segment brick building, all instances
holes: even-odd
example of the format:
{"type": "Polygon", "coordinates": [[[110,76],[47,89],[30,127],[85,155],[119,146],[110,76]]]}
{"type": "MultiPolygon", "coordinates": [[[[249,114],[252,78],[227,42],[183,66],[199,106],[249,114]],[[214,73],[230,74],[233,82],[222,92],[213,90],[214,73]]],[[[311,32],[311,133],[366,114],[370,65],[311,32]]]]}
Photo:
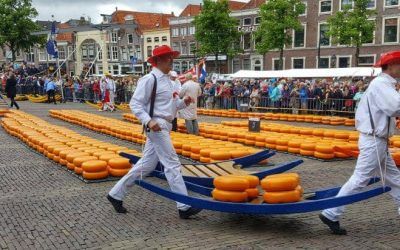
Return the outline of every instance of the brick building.
{"type": "MultiPolygon", "coordinates": [[[[327,27],[327,18],[342,8],[345,4],[353,5],[351,0],[310,0],[305,2],[307,6],[306,12],[299,18],[303,25],[304,29],[298,32],[293,32],[293,43],[285,48],[284,55],[284,69],[299,68],[316,68],[317,66],[321,68],[338,67],[350,67],[355,66],[355,48],[348,47],[341,45],[333,44],[332,39],[326,35],[327,27]],[[320,59],[318,66],[318,57],[320,59]]],[[[393,50],[399,49],[399,40],[400,0],[371,0],[369,6],[377,12],[376,16],[370,18],[376,23],[375,37],[370,43],[366,44],[361,48],[359,62],[359,66],[372,66],[382,53],[393,50]]],[[[278,65],[279,52],[268,52],[265,57],[264,69],[269,70],[274,69],[278,69],[278,65]]]]}

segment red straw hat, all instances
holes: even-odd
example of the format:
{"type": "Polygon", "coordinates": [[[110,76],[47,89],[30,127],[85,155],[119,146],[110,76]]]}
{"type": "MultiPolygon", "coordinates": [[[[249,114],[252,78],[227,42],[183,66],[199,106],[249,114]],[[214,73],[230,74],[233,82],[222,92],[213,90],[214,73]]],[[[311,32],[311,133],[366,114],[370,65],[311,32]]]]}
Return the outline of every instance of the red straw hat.
{"type": "Polygon", "coordinates": [[[153,50],[153,53],[151,57],[149,57],[147,61],[152,64],[156,63],[155,62],[154,58],[161,57],[166,55],[170,55],[174,58],[175,58],[179,57],[180,53],[181,52],[175,51],[173,51],[169,46],[165,45],[158,47],[153,50]]]}
{"type": "Polygon", "coordinates": [[[382,67],[383,65],[396,64],[400,64],[400,51],[391,51],[393,52],[389,52],[382,55],[380,59],[374,66],[377,67],[382,67]]]}

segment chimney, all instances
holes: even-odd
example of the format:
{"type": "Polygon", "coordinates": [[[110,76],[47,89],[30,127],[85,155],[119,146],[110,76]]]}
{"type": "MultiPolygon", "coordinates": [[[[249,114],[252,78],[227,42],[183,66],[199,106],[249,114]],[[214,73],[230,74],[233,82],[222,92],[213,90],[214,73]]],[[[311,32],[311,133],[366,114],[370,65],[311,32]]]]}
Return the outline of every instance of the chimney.
{"type": "Polygon", "coordinates": [[[172,11],[171,14],[173,16],[175,16],[174,11],[172,11]]]}

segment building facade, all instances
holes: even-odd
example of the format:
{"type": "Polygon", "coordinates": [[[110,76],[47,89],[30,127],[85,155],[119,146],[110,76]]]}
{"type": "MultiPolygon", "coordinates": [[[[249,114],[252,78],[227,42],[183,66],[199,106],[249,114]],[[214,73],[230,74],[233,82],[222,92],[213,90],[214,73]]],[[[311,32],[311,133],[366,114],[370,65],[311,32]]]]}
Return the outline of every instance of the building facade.
{"type": "MultiPolygon", "coordinates": [[[[293,32],[293,43],[285,47],[284,54],[284,69],[301,68],[336,68],[353,67],[356,65],[355,54],[355,48],[333,43],[332,38],[326,35],[328,28],[327,23],[327,19],[341,9],[346,5],[353,6],[352,0],[310,0],[304,2],[307,6],[306,12],[300,18],[303,28],[301,31],[293,32]]],[[[359,60],[359,66],[363,66],[368,67],[373,65],[379,58],[381,54],[393,50],[399,50],[400,0],[370,0],[369,7],[376,11],[376,15],[370,18],[371,22],[376,22],[376,28],[374,32],[374,39],[361,48],[359,60]]],[[[268,52],[265,56],[264,70],[278,69],[279,65],[279,52],[268,52]]]]}

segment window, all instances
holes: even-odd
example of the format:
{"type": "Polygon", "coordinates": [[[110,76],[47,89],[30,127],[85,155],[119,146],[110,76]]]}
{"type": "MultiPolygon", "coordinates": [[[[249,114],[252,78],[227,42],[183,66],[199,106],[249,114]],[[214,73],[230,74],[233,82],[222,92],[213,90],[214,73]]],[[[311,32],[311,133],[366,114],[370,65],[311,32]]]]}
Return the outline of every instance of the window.
{"type": "Polygon", "coordinates": [[[188,53],[187,42],[181,42],[181,54],[186,55],[188,53]]]}
{"type": "Polygon", "coordinates": [[[175,37],[179,36],[179,29],[177,28],[173,28],[172,31],[172,36],[175,37]]]}
{"type": "Polygon", "coordinates": [[[368,9],[372,9],[376,8],[376,0],[370,0],[367,5],[367,7],[368,9]]]}
{"type": "Polygon", "coordinates": [[[243,26],[247,26],[251,25],[252,21],[251,22],[251,18],[244,18],[243,21],[243,26]]]}
{"type": "Polygon", "coordinates": [[[177,42],[173,42],[172,45],[172,49],[175,51],[180,51],[180,44],[177,42]]]}
{"type": "Polygon", "coordinates": [[[190,35],[194,35],[195,33],[195,26],[191,26],[190,28],[189,26],[189,33],[190,35]]]}
{"type": "Polygon", "coordinates": [[[399,6],[400,2],[399,0],[385,0],[385,7],[395,7],[399,6]]]}
{"type": "Polygon", "coordinates": [[[305,6],[304,12],[300,13],[300,16],[304,16],[307,15],[307,6],[308,8],[307,2],[303,2],[303,3],[305,6]]]}
{"type": "Polygon", "coordinates": [[[112,74],[115,75],[119,75],[119,66],[117,65],[113,65],[112,68],[112,74]]]}
{"type": "Polygon", "coordinates": [[[257,71],[261,71],[262,67],[261,61],[257,59],[256,61],[255,59],[254,66],[253,70],[257,71]]]}
{"type": "Polygon", "coordinates": [[[351,66],[351,57],[347,56],[343,57],[338,57],[338,67],[341,68],[347,68],[351,66]]]}
{"type": "Polygon", "coordinates": [[[303,69],[305,65],[305,59],[303,58],[292,58],[292,68],[295,69],[303,69]]]}
{"type": "Polygon", "coordinates": [[[261,22],[261,17],[256,17],[254,23],[255,25],[259,25],[261,22]]]}
{"type": "MultiPolygon", "coordinates": [[[[320,57],[318,64],[318,68],[329,68],[330,66],[330,57],[320,57]]],[[[317,60],[318,62],[318,57],[317,60]]]]}
{"type": "Polygon", "coordinates": [[[154,37],[154,42],[159,42],[159,37],[154,37]]]}
{"type": "Polygon", "coordinates": [[[151,57],[152,55],[152,46],[147,46],[147,57],[151,57]]]}
{"type": "Polygon", "coordinates": [[[128,34],[127,36],[128,44],[133,44],[133,34],[128,34]]]}
{"type": "Polygon", "coordinates": [[[118,47],[116,46],[112,46],[112,60],[118,60],[118,47]]]}
{"type": "Polygon", "coordinates": [[[353,6],[353,0],[340,0],[340,7],[341,5],[340,9],[343,10],[346,8],[347,8],[351,9],[353,6]]]}
{"type": "Polygon", "coordinates": [[[59,47],[58,46],[58,51],[59,59],[61,60],[65,60],[66,58],[65,47],[63,46],[59,47]]]}
{"type": "Polygon", "coordinates": [[[89,59],[92,59],[92,61],[95,57],[95,49],[94,45],[88,45],[88,55],[89,59]]]}
{"type": "Polygon", "coordinates": [[[325,1],[320,1],[320,14],[331,13],[332,11],[332,0],[323,0],[325,1]]]}
{"type": "MultiPolygon", "coordinates": [[[[46,61],[47,59],[47,51],[46,53],[44,49],[39,49],[38,51],[39,61],[46,61]]],[[[6,53],[5,54],[4,58],[5,56],[6,58],[6,53]]],[[[5,49],[4,52],[6,52],[6,51],[5,49]]]]}
{"type": "Polygon", "coordinates": [[[320,23],[319,26],[319,35],[318,39],[320,47],[321,46],[330,46],[330,38],[327,34],[329,28],[328,24],[324,23],[320,23]]]}
{"type": "MultiPolygon", "coordinates": [[[[26,55],[26,61],[30,62],[34,62],[35,61],[35,57],[34,50],[31,48],[30,48],[26,55]]],[[[59,57],[61,53],[60,49],[59,48],[59,57]]],[[[65,56],[65,50],[64,52],[64,58],[65,56]]],[[[4,55],[4,50],[3,53],[4,55]]]]}
{"type": "Polygon", "coordinates": [[[387,18],[389,19],[384,19],[384,43],[394,43],[398,42],[398,18],[387,18]]]}
{"type": "Polygon", "coordinates": [[[279,66],[279,63],[280,59],[278,58],[273,58],[272,61],[272,70],[283,70],[284,68],[285,62],[285,58],[283,58],[282,67],[279,66]]]}
{"type": "Polygon", "coordinates": [[[114,32],[112,33],[111,34],[111,41],[112,43],[116,43],[118,39],[117,35],[118,34],[114,32]]]}
{"type": "Polygon", "coordinates": [[[88,57],[88,53],[87,46],[86,45],[82,45],[81,49],[82,53],[81,51],[82,55],[82,59],[87,59],[88,57]]]}
{"type": "Polygon", "coordinates": [[[103,66],[101,65],[97,65],[97,71],[99,75],[102,75],[104,73],[103,70],[103,66]]]}
{"type": "Polygon", "coordinates": [[[99,46],[98,51],[99,49],[98,54],[98,60],[102,60],[103,59],[103,55],[101,54],[103,54],[101,49],[99,46]]]}
{"type": "Polygon", "coordinates": [[[186,36],[187,34],[187,28],[186,27],[182,27],[180,30],[180,35],[182,36],[186,36]]]}
{"type": "Polygon", "coordinates": [[[181,66],[180,62],[176,61],[173,63],[173,67],[174,71],[179,72],[181,72],[181,66]]]}
{"type": "Polygon", "coordinates": [[[152,38],[151,37],[147,37],[146,41],[147,39],[147,42],[152,42],[152,38]]]}
{"type": "Polygon", "coordinates": [[[190,42],[189,50],[189,54],[192,55],[194,55],[196,52],[196,43],[194,42],[190,42]]]}
{"type": "Polygon", "coordinates": [[[246,33],[244,34],[243,35],[243,49],[246,50],[250,50],[251,48],[251,33],[246,33]]]}
{"type": "Polygon", "coordinates": [[[243,69],[246,70],[250,70],[251,68],[251,63],[250,59],[243,59],[243,69]]]}
{"type": "Polygon", "coordinates": [[[360,55],[358,59],[358,65],[361,66],[373,66],[375,63],[375,55],[360,55]]]}
{"type": "Polygon", "coordinates": [[[162,36],[162,41],[165,42],[168,40],[167,36],[162,36]]]}
{"type": "Polygon", "coordinates": [[[140,45],[136,45],[135,48],[135,53],[137,58],[140,59],[142,58],[141,47],[140,45]]]}
{"type": "Polygon", "coordinates": [[[300,30],[296,31],[296,30],[294,31],[293,40],[293,47],[297,47],[295,48],[301,47],[305,47],[305,25],[302,25],[302,28],[300,30]]]}
{"type": "Polygon", "coordinates": [[[128,56],[126,47],[122,47],[121,49],[122,59],[123,61],[127,61],[128,60],[128,56]]]}
{"type": "Polygon", "coordinates": [[[107,49],[107,59],[110,60],[111,60],[111,49],[109,46],[107,49]]]}
{"type": "Polygon", "coordinates": [[[185,61],[182,62],[182,67],[181,68],[182,72],[180,73],[186,72],[189,68],[189,63],[185,61]]]}

